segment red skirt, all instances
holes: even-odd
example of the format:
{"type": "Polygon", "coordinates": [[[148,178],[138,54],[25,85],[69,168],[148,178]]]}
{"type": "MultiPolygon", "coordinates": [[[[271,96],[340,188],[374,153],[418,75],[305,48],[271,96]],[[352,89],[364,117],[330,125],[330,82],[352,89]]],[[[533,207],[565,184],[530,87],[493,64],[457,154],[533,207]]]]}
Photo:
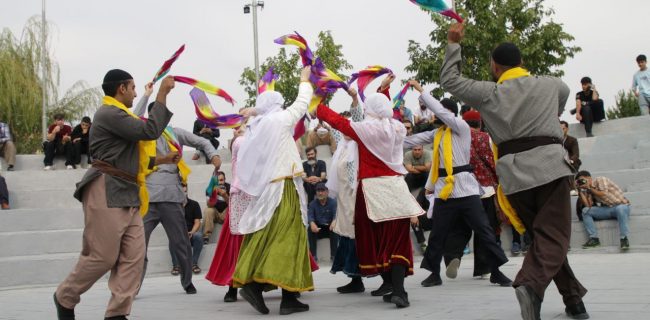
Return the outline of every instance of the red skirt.
{"type": "Polygon", "coordinates": [[[407,275],[413,275],[413,253],[410,236],[410,219],[400,219],[381,222],[374,222],[368,218],[362,186],[362,182],[359,182],[356,200],[354,222],[355,226],[356,250],[359,262],[360,271],[363,276],[374,276],[385,272],[389,272],[392,264],[399,264],[404,265],[407,269],[407,275]]]}
{"type": "Polygon", "coordinates": [[[222,228],[220,232],[219,238],[211,265],[207,274],[206,275],[206,279],[216,285],[223,286],[228,286],[232,285],[232,276],[234,272],[244,235],[234,235],[230,232],[229,219],[229,210],[227,209],[225,220],[222,228]]]}

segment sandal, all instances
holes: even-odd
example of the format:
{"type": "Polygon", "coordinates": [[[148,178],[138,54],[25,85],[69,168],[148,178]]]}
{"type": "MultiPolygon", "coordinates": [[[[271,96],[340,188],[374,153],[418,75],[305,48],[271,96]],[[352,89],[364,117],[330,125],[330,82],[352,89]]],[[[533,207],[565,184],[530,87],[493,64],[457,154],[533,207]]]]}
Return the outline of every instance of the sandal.
{"type": "Polygon", "coordinates": [[[179,275],[180,272],[179,267],[174,266],[171,271],[171,275],[175,275],[173,276],[179,275]]]}
{"type": "Polygon", "coordinates": [[[192,270],[194,274],[198,274],[202,271],[201,270],[198,266],[199,265],[193,265],[192,270]]]}

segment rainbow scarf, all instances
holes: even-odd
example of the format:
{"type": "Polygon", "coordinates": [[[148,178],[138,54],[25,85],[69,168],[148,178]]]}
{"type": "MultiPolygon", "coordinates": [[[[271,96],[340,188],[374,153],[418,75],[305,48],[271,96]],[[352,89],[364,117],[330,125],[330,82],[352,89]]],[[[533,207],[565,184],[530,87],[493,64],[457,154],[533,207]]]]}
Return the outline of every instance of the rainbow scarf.
{"type": "MultiPolygon", "coordinates": [[[[146,177],[154,170],[149,168],[150,159],[156,156],[156,140],[141,140],[138,143],[139,164],[136,182],[139,187],[139,196],[141,204],[140,207],[140,215],[142,216],[147,215],[149,203],[149,197],[146,185],[146,177]]],[[[133,114],[125,105],[112,97],[104,95],[102,103],[107,106],[113,106],[125,112],[130,116],[140,119],[137,115],[133,114]]]]}
{"type": "Polygon", "coordinates": [[[171,67],[173,64],[178,58],[185,48],[185,45],[182,45],[169,59],[165,61],[161,67],[157,72],[152,81],[154,83],[161,79],[163,77],[170,71],[171,67]]]}
{"type": "Polygon", "coordinates": [[[442,140],[443,164],[447,175],[445,178],[445,184],[439,194],[439,198],[443,200],[447,200],[453,191],[455,180],[453,173],[453,163],[452,140],[452,129],[443,124],[436,132],[433,143],[433,161],[431,175],[431,181],[434,186],[438,179],[439,175],[440,153],[439,155],[440,143],[442,140]]]}
{"type": "Polygon", "coordinates": [[[406,83],[402,90],[394,97],[392,101],[393,103],[393,110],[396,111],[400,109],[400,108],[404,103],[404,98],[406,94],[408,89],[411,87],[410,83],[406,83]]]}
{"type": "Polygon", "coordinates": [[[379,65],[375,65],[373,66],[369,66],[365,69],[360,71],[357,73],[353,73],[350,79],[347,84],[349,85],[356,81],[358,86],[359,91],[359,95],[362,101],[365,101],[365,97],[364,93],[365,89],[369,83],[378,77],[385,74],[389,74],[394,73],[389,69],[379,65]]]}
{"type": "Polygon", "coordinates": [[[243,116],[236,114],[220,115],[213,109],[207,96],[201,89],[193,88],[190,92],[190,96],[194,104],[197,117],[200,121],[211,128],[236,128],[243,124],[243,116]]]}
{"type": "Polygon", "coordinates": [[[179,156],[181,156],[181,160],[177,164],[181,178],[183,184],[187,185],[187,181],[188,177],[191,172],[189,167],[182,158],[182,146],[179,141],[171,126],[167,126],[164,131],[162,135],[168,144],[171,151],[178,152],[179,156]]]}
{"type": "Polygon", "coordinates": [[[454,19],[459,23],[463,23],[463,19],[454,11],[448,7],[446,3],[442,0],[411,0],[409,1],[423,8],[429,10],[454,19]]]}

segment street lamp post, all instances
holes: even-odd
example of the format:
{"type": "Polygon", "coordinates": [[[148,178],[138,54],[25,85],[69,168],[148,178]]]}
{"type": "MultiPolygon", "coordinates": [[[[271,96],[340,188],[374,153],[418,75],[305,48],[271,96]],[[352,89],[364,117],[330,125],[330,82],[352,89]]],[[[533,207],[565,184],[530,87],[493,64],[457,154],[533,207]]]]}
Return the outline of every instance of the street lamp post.
{"type": "MultiPolygon", "coordinates": [[[[250,13],[252,7],[253,26],[254,44],[254,51],[255,73],[255,85],[257,86],[259,83],[259,67],[258,46],[258,42],[257,19],[257,7],[264,8],[264,1],[251,0],[253,1],[249,6],[248,4],[244,6],[244,13],[246,14],[250,13]]],[[[256,95],[260,95],[259,94],[256,89],[256,95]]]]}
{"type": "Polygon", "coordinates": [[[45,46],[46,46],[46,14],[45,16],[46,8],[46,0],[42,0],[42,21],[41,30],[42,34],[41,45],[41,65],[42,77],[41,81],[42,91],[42,132],[43,140],[45,140],[47,136],[47,127],[46,110],[47,106],[46,99],[47,98],[46,91],[46,66],[45,68],[47,50],[45,46]]]}

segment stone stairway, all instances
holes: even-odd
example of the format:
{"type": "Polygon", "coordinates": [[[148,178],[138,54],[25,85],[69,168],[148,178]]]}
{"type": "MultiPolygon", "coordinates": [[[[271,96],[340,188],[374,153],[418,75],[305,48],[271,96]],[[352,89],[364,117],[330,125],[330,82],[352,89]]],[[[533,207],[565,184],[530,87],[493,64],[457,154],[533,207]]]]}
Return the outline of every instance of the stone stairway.
{"type": "MultiPolygon", "coordinates": [[[[54,171],[42,171],[43,155],[18,155],[15,172],[2,171],[10,190],[10,204],[13,209],[0,211],[0,288],[54,284],[60,282],[72,268],[78,257],[81,246],[83,222],[83,214],[80,203],[72,197],[75,184],[83,175],[87,169],[65,170],[62,159],[56,159],[54,171]]],[[[630,222],[631,233],[630,237],[631,251],[650,251],[650,136],[650,117],[635,117],[596,124],[593,130],[595,137],[586,139],[581,124],[570,125],[571,135],[578,137],[581,149],[582,169],[591,171],[592,175],[609,177],[622,187],[632,203],[632,214],[630,222]]],[[[157,227],[150,241],[148,275],[169,273],[171,263],[167,247],[168,241],[162,227],[157,227]]],[[[203,160],[193,162],[190,158],[194,152],[188,151],[183,155],[193,171],[189,179],[189,196],[205,206],[204,190],[213,169],[212,165],[205,165],[203,160]]],[[[618,252],[618,226],[616,221],[599,221],[598,226],[603,252],[618,252]]],[[[587,240],[584,228],[573,213],[572,231],[572,253],[583,252],[580,245],[587,240]]],[[[212,259],[219,230],[217,226],[209,245],[204,247],[199,265],[204,270],[203,274],[196,276],[197,280],[202,279],[212,259]]],[[[220,152],[223,162],[221,170],[226,173],[227,181],[231,181],[230,162],[230,153],[224,148],[220,152]]],[[[329,242],[324,238],[319,244],[319,261],[329,261],[329,242]]],[[[326,162],[329,168],[332,156],[327,145],[318,148],[318,157],[326,162]]],[[[511,237],[508,227],[501,236],[504,250],[509,250],[511,237]]],[[[4,160],[0,160],[4,171],[6,167],[4,160]]],[[[422,254],[418,248],[414,253],[422,254]]]]}

